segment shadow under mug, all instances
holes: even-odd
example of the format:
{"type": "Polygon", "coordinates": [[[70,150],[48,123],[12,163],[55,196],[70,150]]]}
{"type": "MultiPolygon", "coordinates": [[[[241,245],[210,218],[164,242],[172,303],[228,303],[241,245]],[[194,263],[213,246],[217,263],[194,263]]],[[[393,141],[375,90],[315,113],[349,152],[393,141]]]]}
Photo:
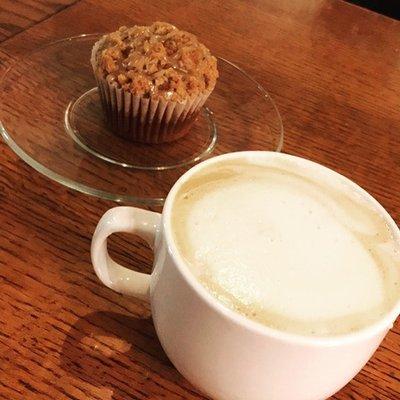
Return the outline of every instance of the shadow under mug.
{"type": "Polygon", "coordinates": [[[172,207],[177,191],[194,173],[208,165],[224,160],[273,158],[294,160],[301,165],[345,180],[374,203],[392,231],[396,241],[400,241],[400,232],[394,221],[378,202],[357,185],[332,170],[310,161],[281,153],[253,151],[231,153],[209,159],[193,167],[176,182],[167,197],[162,214],[131,207],[118,207],[108,210],[100,220],[93,237],[91,252],[92,261],[96,274],[105,285],[117,292],[150,301],[153,318],[158,337],[169,358],[184,377],[206,394],[217,400],[319,400],[327,398],[339,390],[353,378],[368,361],[392,326],[400,311],[400,301],[377,322],[361,330],[344,335],[327,337],[310,337],[279,331],[257,323],[225,307],[207,291],[189,270],[184,260],[178,252],[171,231],[172,207]],[[112,260],[107,251],[107,237],[116,231],[138,234],[154,248],[154,265],[151,275],[131,271],[112,260]]]}

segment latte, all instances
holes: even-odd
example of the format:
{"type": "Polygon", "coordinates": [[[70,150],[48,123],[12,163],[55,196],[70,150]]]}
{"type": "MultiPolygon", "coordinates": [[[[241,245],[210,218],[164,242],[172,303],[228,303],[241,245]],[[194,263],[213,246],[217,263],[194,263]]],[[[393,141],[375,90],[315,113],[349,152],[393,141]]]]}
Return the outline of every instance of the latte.
{"type": "Polygon", "coordinates": [[[289,332],[308,335],[335,335],[356,331],[374,322],[390,309],[399,297],[400,285],[400,264],[399,249],[379,207],[358,187],[334,172],[296,161],[273,157],[269,160],[226,160],[209,164],[197,171],[180,187],[172,207],[172,230],[179,252],[195,276],[214,297],[231,309],[266,326],[289,332]]]}

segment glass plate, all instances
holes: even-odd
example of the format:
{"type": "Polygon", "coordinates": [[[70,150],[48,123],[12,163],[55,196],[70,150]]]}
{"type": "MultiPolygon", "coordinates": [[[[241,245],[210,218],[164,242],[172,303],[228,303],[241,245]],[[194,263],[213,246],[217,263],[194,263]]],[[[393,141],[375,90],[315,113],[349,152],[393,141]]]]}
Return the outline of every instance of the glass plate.
{"type": "Polygon", "coordinates": [[[214,90],[188,135],[174,143],[151,145],[130,143],[112,134],[104,124],[98,93],[89,60],[91,48],[100,35],[92,34],[63,39],[32,51],[13,65],[1,80],[0,131],[4,139],[16,154],[35,169],[50,178],[70,188],[106,199],[132,204],[154,206],[162,205],[166,195],[176,180],[192,165],[208,157],[234,151],[249,150],[263,150],[280,151],[283,143],[283,128],[281,118],[273,101],[264,88],[235,64],[222,58],[217,59],[220,76],[214,90]]]}

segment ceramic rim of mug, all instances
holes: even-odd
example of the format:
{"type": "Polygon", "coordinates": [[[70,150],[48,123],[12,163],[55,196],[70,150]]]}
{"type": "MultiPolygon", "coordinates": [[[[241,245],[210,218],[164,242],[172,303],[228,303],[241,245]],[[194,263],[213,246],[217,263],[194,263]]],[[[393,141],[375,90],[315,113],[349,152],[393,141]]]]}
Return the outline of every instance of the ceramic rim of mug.
{"type": "Polygon", "coordinates": [[[233,322],[256,333],[292,343],[316,346],[327,346],[348,343],[376,335],[392,328],[393,324],[400,312],[400,296],[395,303],[381,318],[365,327],[348,333],[332,335],[308,335],[288,332],[270,327],[250,319],[222,304],[203,286],[189,269],[175,244],[171,229],[171,216],[172,206],[177,192],[184,182],[190,179],[192,175],[207,166],[224,160],[235,159],[250,159],[254,158],[263,159],[272,157],[290,159],[301,163],[307,167],[318,169],[337,177],[347,183],[354,188],[376,207],[377,212],[381,214],[393,233],[395,242],[400,242],[400,231],[393,219],[379,202],[366,191],[350,179],[327,167],[307,159],[282,153],[267,151],[240,151],[220,155],[206,160],[193,167],[180,177],[174,185],[168,195],[162,212],[162,223],[169,251],[179,271],[188,284],[205,302],[219,314],[233,322]]]}

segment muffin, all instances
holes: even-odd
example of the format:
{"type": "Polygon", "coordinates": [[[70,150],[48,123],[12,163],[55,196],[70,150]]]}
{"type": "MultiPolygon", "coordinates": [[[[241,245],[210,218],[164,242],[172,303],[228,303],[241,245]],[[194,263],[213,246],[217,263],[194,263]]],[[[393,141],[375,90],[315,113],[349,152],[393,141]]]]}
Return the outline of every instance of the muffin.
{"type": "Polygon", "coordinates": [[[102,106],[107,123],[114,133],[129,140],[145,143],[160,143],[173,141],[185,135],[208,97],[214,89],[218,75],[216,59],[204,45],[199,42],[195,35],[178,29],[169,23],[156,22],[150,26],[121,27],[115,32],[103,36],[92,48],[91,63],[99,89],[102,106]]]}

